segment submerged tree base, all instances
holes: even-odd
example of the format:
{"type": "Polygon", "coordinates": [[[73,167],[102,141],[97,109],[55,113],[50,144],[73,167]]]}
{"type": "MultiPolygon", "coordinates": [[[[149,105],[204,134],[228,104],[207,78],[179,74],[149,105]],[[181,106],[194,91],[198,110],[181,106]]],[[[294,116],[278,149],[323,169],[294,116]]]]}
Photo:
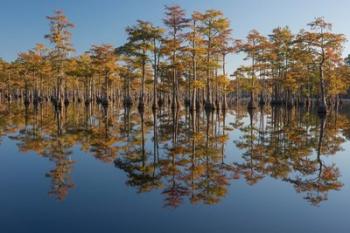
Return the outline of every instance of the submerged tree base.
{"type": "Polygon", "coordinates": [[[124,98],[123,103],[124,107],[131,107],[133,104],[132,100],[130,96],[128,96],[124,98]]]}
{"type": "Polygon", "coordinates": [[[207,112],[211,112],[215,110],[215,108],[214,104],[210,103],[211,102],[206,102],[205,105],[205,109],[207,112]]]}
{"type": "Polygon", "coordinates": [[[259,106],[264,106],[266,103],[264,99],[260,99],[259,104],[259,106]]]}
{"type": "Polygon", "coordinates": [[[249,111],[251,109],[256,109],[257,107],[256,108],[256,103],[254,101],[250,100],[247,107],[249,111]]]}
{"type": "Polygon", "coordinates": [[[317,111],[320,116],[324,116],[327,115],[327,106],[323,104],[321,104],[318,106],[318,110],[317,111]]]}

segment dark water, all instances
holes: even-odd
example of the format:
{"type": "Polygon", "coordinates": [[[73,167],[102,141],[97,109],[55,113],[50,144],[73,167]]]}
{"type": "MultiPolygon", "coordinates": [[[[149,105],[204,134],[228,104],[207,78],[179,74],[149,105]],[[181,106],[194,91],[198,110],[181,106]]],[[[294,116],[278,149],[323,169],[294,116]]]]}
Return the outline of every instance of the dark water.
{"type": "Polygon", "coordinates": [[[10,233],[17,232],[128,232],[242,232],[330,232],[341,233],[350,232],[350,142],[350,115],[345,111],[347,107],[322,119],[307,109],[286,110],[281,108],[272,109],[268,107],[250,114],[241,106],[234,106],[224,114],[206,114],[202,112],[193,115],[185,110],[174,113],[165,107],[154,115],[149,108],[142,115],[136,110],[124,111],[123,107],[113,106],[106,110],[96,107],[86,107],[82,105],[71,105],[60,113],[55,113],[48,103],[36,109],[30,105],[27,109],[20,103],[0,104],[0,232],[10,233]]]}

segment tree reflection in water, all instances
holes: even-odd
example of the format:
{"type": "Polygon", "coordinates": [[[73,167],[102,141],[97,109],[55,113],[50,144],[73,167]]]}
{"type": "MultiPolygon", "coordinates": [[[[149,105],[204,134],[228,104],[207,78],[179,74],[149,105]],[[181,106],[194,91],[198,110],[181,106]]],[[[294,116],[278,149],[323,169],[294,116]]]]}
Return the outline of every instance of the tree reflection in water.
{"type": "Polygon", "coordinates": [[[344,186],[340,180],[340,172],[336,164],[329,162],[326,158],[337,154],[342,148],[342,144],[349,138],[350,126],[349,118],[346,114],[333,112],[321,119],[309,109],[299,108],[288,109],[281,107],[261,108],[248,112],[238,104],[226,112],[205,113],[201,111],[193,112],[187,109],[173,111],[169,105],[155,111],[147,108],[143,111],[121,107],[116,104],[105,107],[75,103],[56,112],[48,103],[37,107],[25,106],[19,103],[3,103],[0,107],[0,138],[8,137],[16,142],[20,152],[34,151],[37,155],[47,158],[56,166],[45,175],[51,179],[51,189],[49,193],[62,201],[74,185],[71,175],[74,165],[73,156],[77,146],[82,151],[106,163],[111,164],[127,174],[126,185],[141,193],[159,190],[164,197],[164,206],[176,207],[187,201],[191,203],[216,204],[228,194],[228,187],[236,179],[243,179],[250,185],[255,185],[267,176],[291,184],[311,205],[317,205],[326,200],[329,192],[333,190],[339,190],[344,186]]]}

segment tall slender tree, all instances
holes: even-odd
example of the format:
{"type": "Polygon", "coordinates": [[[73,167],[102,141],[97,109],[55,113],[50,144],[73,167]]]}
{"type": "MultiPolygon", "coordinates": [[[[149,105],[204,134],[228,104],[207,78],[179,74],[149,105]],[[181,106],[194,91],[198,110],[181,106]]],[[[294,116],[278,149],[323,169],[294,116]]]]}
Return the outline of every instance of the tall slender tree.
{"type": "Polygon", "coordinates": [[[177,73],[178,65],[177,55],[182,48],[182,44],[184,39],[183,36],[183,30],[188,27],[189,19],[187,19],[185,15],[185,11],[178,5],[174,5],[170,6],[165,6],[165,17],[163,20],[168,29],[168,37],[165,41],[165,46],[170,55],[170,59],[172,72],[172,108],[176,108],[179,104],[178,93],[178,80],[177,78],[179,74],[177,73]]]}
{"type": "Polygon", "coordinates": [[[256,91],[256,84],[257,74],[256,76],[257,68],[257,64],[258,58],[260,54],[262,46],[264,45],[264,41],[267,39],[257,31],[255,30],[251,30],[247,37],[247,41],[242,45],[241,50],[242,51],[244,51],[247,55],[246,59],[251,59],[251,64],[250,68],[251,80],[249,89],[250,91],[250,99],[248,105],[248,109],[255,109],[256,107],[255,93],[256,91]]]}
{"type": "Polygon", "coordinates": [[[117,72],[118,68],[117,63],[117,59],[113,46],[108,44],[104,44],[100,45],[93,45],[90,51],[93,65],[96,67],[97,72],[104,80],[101,90],[102,95],[100,96],[102,104],[105,106],[108,106],[109,98],[110,97],[109,92],[110,80],[113,75],[117,72]]]}
{"type": "Polygon", "coordinates": [[[305,40],[308,44],[315,58],[314,62],[317,64],[319,73],[320,96],[318,110],[320,114],[327,114],[326,85],[325,68],[328,63],[331,62],[331,57],[336,54],[341,54],[343,46],[343,44],[346,40],[344,34],[336,34],[331,32],[332,28],[332,24],[325,21],[325,18],[320,17],[315,19],[315,20],[308,24],[312,31],[306,32],[305,35],[305,40]]]}
{"type": "Polygon", "coordinates": [[[50,55],[56,72],[55,77],[56,75],[56,81],[55,102],[55,106],[61,108],[63,101],[62,93],[64,93],[63,86],[65,72],[64,71],[64,64],[70,52],[74,51],[71,41],[71,33],[70,31],[74,26],[68,19],[64,14],[63,11],[55,11],[54,15],[46,17],[50,23],[50,33],[44,36],[54,45],[54,47],[50,55]]]}
{"type": "Polygon", "coordinates": [[[214,105],[212,99],[211,82],[212,74],[214,70],[217,65],[217,60],[214,59],[215,56],[219,54],[219,50],[220,44],[228,38],[231,31],[229,27],[229,20],[225,17],[221,11],[215,10],[207,10],[206,12],[200,15],[201,26],[200,27],[201,33],[203,34],[206,46],[205,45],[206,51],[206,86],[206,109],[213,109],[214,105]]]}

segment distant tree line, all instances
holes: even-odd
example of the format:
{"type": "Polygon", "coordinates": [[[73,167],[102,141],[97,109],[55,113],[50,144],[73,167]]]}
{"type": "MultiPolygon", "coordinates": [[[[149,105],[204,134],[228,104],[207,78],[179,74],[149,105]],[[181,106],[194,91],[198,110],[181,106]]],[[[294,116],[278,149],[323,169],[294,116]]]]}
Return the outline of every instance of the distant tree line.
{"type": "Polygon", "coordinates": [[[193,111],[203,108],[208,111],[227,109],[228,103],[239,99],[243,96],[249,96],[248,108],[252,110],[267,103],[289,107],[300,105],[306,106],[317,105],[319,113],[324,114],[340,105],[342,96],[346,95],[350,84],[349,77],[350,57],[343,59],[342,54],[346,39],[344,35],[333,33],[331,24],[321,17],[317,18],[296,34],[292,33],[288,27],[280,27],[273,29],[270,35],[266,36],[255,30],[250,31],[246,38],[242,40],[233,39],[229,20],[219,10],[208,10],[204,12],[193,12],[191,16],[186,15],[184,9],[177,5],[164,8],[163,28],[139,19],[134,25],[126,27],[127,39],[125,44],[117,48],[109,44],[93,45],[89,51],[72,57],[74,50],[71,40],[71,30],[75,27],[60,10],[48,18],[50,29],[45,37],[50,43],[50,48],[38,43],[33,49],[20,53],[15,61],[9,62],[0,59],[0,98],[8,101],[20,99],[27,105],[32,104],[37,105],[44,101],[51,101],[58,111],[71,102],[97,103],[106,106],[118,101],[123,102],[126,108],[136,103],[141,112],[147,103],[155,109],[168,104],[175,110],[184,105],[193,111]],[[247,61],[230,76],[227,71],[226,57],[237,53],[243,53],[247,61]]]}

